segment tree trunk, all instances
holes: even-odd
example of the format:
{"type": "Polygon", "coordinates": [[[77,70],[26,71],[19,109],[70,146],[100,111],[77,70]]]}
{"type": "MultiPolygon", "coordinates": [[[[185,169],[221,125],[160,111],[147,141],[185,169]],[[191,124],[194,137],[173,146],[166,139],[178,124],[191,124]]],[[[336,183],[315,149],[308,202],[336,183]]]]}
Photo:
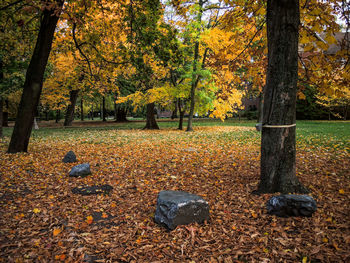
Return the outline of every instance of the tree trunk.
{"type": "Polygon", "coordinates": [[[83,98],[81,97],[80,105],[81,115],[81,121],[84,121],[84,113],[83,102],[83,98]]]}
{"type": "Polygon", "coordinates": [[[42,90],[43,78],[46,66],[51,49],[53,39],[60,12],[56,10],[62,8],[64,1],[60,0],[56,0],[57,8],[48,9],[44,10],[39,32],[33,54],[26,73],[25,81],[16,119],[15,126],[12,135],[8,150],[9,153],[26,152],[27,150],[33,124],[35,112],[37,108],[42,90]]]}
{"type": "Polygon", "coordinates": [[[91,113],[91,120],[94,120],[94,105],[92,102],[91,113]]]}
{"type": "Polygon", "coordinates": [[[182,103],[181,99],[178,99],[178,106],[180,118],[179,119],[179,124],[178,129],[181,130],[183,129],[183,121],[185,112],[184,105],[182,105],[182,103]]]}
{"type": "Polygon", "coordinates": [[[126,108],[122,105],[118,106],[116,106],[116,114],[115,112],[116,118],[116,122],[126,122],[127,120],[126,115],[127,117],[127,112],[126,108]]]}
{"type": "Polygon", "coordinates": [[[271,193],[275,192],[288,193],[294,192],[303,193],[308,191],[303,187],[296,176],[295,159],[296,152],[295,145],[295,138],[296,126],[287,126],[295,124],[296,116],[296,94],[298,73],[298,38],[299,16],[299,0],[268,0],[267,5],[267,25],[268,47],[268,65],[266,86],[264,94],[262,139],[261,144],[261,173],[260,183],[258,187],[257,193],[271,193]]]}
{"type": "Polygon", "coordinates": [[[147,116],[146,127],[145,125],[144,129],[159,129],[159,127],[156,121],[155,116],[155,104],[153,103],[149,103],[148,105],[147,103],[146,118],[147,116]]]}
{"type": "Polygon", "coordinates": [[[178,117],[177,115],[178,109],[178,100],[180,99],[176,99],[175,102],[175,108],[172,113],[171,118],[172,119],[174,119],[178,117]]]}
{"type": "Polygon", "coordinates": [[[56,110],[56,118],[55,122],[58,123],[60,119],[60,113],[61,115],[60,110],[56,110]]]}
{"type": "Polygon", "coordinates": [[[104,122],[108,121],[106,119],[106,113],[105,100],[105,96],[103,96],[102,101],[102,121],[104,122]]]}
{"type": "Polygon", "coordinates": [[[79,92],[79,90],[71,90],[70,93],[70,103],[68,106],[65,117],[64,126],[71,126],[74,119],[74,117],[75,107],[79,92]]]}
{"type": "Polygon", "coordinates": [[[2,126],[4,125],[2,125],[3,117],[3,99],[0,95],[0,137],[4,136],[3,135],[3,130],[2,126]]]}
{"type": "MultiPolygon", "coordinates": [[[[194,53],[193,65],[191,66],[193,67],[192,78],[190,96],[190,108],[188,121],[187,130],[185,131],[193,131],[192,125],[195,103],[195,93],[199,80],[198,74],[197,73],[199,58],[199,43],[200,27],[198,27],[197,32],[197,38],[195,42],[194,53]]],[[[203,8],[202,9],[203,5],[204,4],[202,0],[199,0],[199,12],[197,16],[197,20],[196,22],[200,24],[202,20],[203,8]]]]}
{"type": "Polygon", "coordinates": [[[8,127],[8,112],[9,106],[9,102],[6,98],[5,103],[6,108],[4,112],[4,107],[3,109],[3,113],[2,126],[4,127],[8,127]]]}

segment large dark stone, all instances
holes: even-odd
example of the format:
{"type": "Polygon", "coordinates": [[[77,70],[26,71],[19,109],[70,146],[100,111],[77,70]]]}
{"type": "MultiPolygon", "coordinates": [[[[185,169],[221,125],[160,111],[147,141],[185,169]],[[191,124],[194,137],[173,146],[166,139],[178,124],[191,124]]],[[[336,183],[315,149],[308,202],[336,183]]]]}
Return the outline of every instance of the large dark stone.
{"type": "Polygon", "coordinates": [[[62,161],[65,163],[72,163],[77,161],[75,153],[73,151],[69,151],[64,157],[62,161]]]}
{"type": "Polygon", "coordinates": [[[90,195],[105,194],[109,194],[110,192],[113,188],[112,186],[106,184],[106,185],[85,186],[77,187],[76,187],[72,189],[72,193],[76,194],[85,195],[90,195]]]}
{"type": "Polygon", "coordinates": [[[268,213],[282,217],[299,216],[304,216],[309,217],[315,212],[317,208],[316,201],[312,197],[305,195],[294,195],[285,195],[275,196],[271,198],[267,203],[267,209],[268,213]]]}
{"type": "Polygon", "coordinates": [[[91,174],[90,166],[89,163],[85,163],[83,164],[77,165],[72,168],[69,174],[70,177],[85,177],[91,174]]]}
{"type": "Polygon", "coordinates": [[[159,224],[164,225],[171,230],[175,229],[179,225],[184,225],[189,224],[195,222],[202,223],[210,218],[209,213],[209,207],[208,202],[199,196],[185,192],[181,191],[162,191],[158,194],[157,203],[155,218],[155,222],[159,224]]]}

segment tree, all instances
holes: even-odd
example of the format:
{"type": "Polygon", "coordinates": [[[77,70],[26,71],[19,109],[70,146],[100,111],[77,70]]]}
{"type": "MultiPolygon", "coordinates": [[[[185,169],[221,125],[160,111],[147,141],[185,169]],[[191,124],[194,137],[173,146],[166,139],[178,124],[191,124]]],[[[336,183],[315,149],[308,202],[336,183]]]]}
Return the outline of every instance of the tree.
{"type": "Polygon", "coordinates": [[[22,95],[14,128],[8,150],[9,153],[23,152],[27,151],[30,136],[35,114],[39,101],[42,88],[44,73],[50,52],[54,34],[59,17],[64,1],[60,0],[56,0],[45,7],[34,51],[29,65],[27,71],[22,95]]]}
{"type": "Polygon", "coordinates": [[[298,75],[298,35],[300,22],[299,7],[299,0],[268,0],[267,5],[267,26],[268,48],[268,65],[264,98],[263,113],[263,120],[261,146],[261,167],[260,182],[257,193],[268,193],[275,192],[288,193],[292,192],[305,193],[307,189],[303,187],[296,176],[295,158],[296,152],[295,126],[296,116],[296,95],[298,75]]]}

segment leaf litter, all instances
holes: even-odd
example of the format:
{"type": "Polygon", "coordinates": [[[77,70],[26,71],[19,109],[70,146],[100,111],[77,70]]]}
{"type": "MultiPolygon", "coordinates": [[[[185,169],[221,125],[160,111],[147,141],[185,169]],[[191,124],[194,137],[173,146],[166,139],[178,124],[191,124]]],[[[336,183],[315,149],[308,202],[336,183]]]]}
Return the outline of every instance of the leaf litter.
{"type": "Polygon", "coordinates": [[[304,143],[298,143],[297,158],[297,173],[301,181],[311,190],[311,195],[317,200],[318,210],[311,218],[279,218],[266,214],[265,204],[272,195],[252,195],[259,181],[259,139],[250,127],[200,127],[193,134],[170,129],[157,131],[123,130],[85,130],[79,133],[69,133],[38,136],[32,139],[28,153],[6,154],[6,143],[1,145],[0,170],[0,203],[1,207],[0,228],[0,262],[45,262],[49,261],[80,262],[92,257],[97,262],[309,262],[345,262],[350,260],[348,249],[350,245],[349,214],[349,155],[347,151],[336,151],[329,147],[310,148],[304,143]],[[157,195],[160,190],[184,190],[201,196],[210,203],[211,220],[202,225],[180,226],[170,232],[153,222],[157,195]],[[71,178],[67,176],[74,164],[64,164],[61,159],[71,149],[77,154],[78,163],[90,162],[92,174],[85,178],[71,178]],[[114,189],[107,195],[78,196],[71,192],[74,187],[99,185],[110,184],[114,189]]]}

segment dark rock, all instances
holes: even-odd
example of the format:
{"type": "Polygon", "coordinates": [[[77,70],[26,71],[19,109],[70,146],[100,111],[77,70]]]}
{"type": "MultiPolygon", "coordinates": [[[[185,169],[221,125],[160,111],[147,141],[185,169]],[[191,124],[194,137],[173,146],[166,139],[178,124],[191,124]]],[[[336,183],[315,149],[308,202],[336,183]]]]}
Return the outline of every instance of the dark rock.
{"type": "Polygon", "coordinates": [[[193,223],[193,222],[202,223],[206,220],[209,220],[209,205],[204,199],[199,196],[185,192],[181,191],[162,191],[158,194],[157,203],[155,218],[155,222],[159,224],[164,225],[171,230],[175,229],[179,225],[183,225],[193,223]]]}
{"type": "Polygon", "coordinates": [[[305,195],[294,195],[285,195],[275,196],[271,198],[267,203],[267,209],[268,213],[282,217],[299,216],[304,216],[309,217],[315,212],[317,208],[316,201],[312,197],[305,195]]]}
{"type": "Polygon", "coordinates": [[[65,163],[73,163],[77,161],[75,153],[73,151],[69,151],[64,157],[62,161],[65,163]]]}
{"type": "Polygon", "coordinates": [[[70,177],[85,177],[91,174],[90,165],[88,163],[84,163],[84,164],[77,165],[72,168],[69,174],[70,177]]]}
{"type": "Polygon", "coordinates": [[[113,191],[113,187],[109,185],[106,184],[107,185],[84,186],[76,187],[72,189],[72,191],[74,194],[87,195],[108,194],[109,194],[112,189],[113,191]]]}

